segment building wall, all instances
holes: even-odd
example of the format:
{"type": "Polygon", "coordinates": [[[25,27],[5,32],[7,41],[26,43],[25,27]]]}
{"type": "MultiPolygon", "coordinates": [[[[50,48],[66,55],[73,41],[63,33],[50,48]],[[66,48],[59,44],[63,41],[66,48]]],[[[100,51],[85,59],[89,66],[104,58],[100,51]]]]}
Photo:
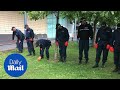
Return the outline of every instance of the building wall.
{"type": "Polygon", "coordinates": [[[24,20],[23,17],[24,19],[23,15],[20,15],[19,12],[15,11],[0,11],[0,34],[11,34],[12,33],[11,28],[13,26],[17,27],[18,28],[23,31],[23,27],[24,29],[23,25],[24,27],[24,22],[23,24],[24,20]]]}
{"type": "MultiPolygon", "coordinates": [[[[0,34],[12,34],[11,27],[14,26],[19,29],[23,32],[24,32],[24,15],[19,14],[19,11],[0,11],[0,34]]],[[[35,34],[46,34],[47,23],[45,22],[47,22],[46,19],[39,20],[35,21],[34,20],[30,21],[29,17],[28,19],[27,22],[31,29],[32,28],[34,30],[35,34]]]]}
{"type": "Polygon", "coordinates": [[[47,20],[46,19],[36,20],[38,21],[32,20],[30,20],[29,17],[27,22],[31,29],[32,28],[33,29],[35,34],[47,34],[47,20]]]}

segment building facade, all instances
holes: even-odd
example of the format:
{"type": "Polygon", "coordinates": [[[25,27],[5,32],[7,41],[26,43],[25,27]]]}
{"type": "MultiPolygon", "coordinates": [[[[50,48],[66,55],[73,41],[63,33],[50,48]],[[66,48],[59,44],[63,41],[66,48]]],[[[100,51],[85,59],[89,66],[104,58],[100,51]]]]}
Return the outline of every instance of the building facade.
{"type": "MultiPolygon", "coordinates": [[[[4,35],[12,34],[11,27],[13,27],[13,26],[19,29],[24,33],[24,15],[19,13],[19,11],[0,11],[0,35],[3,34],[1,35],[6,34],[4,35]]],[[[31,28],[34,30],[35,34],[47,34],[47,37],[50,38],[55,38],[55,37],[56,28],[55,30],[56,25],[56,18],[54,14],[52,14],[47,17],[47,18],[35,21],[36,20],[30,20],[28,16],[27,21],[27,23],[30,27],[31,28]]],[[[64,19],[60,18],[59,21],[59,23],[67,28],[68,28],[68,29],[70,33],[73,32],[74,27],[72,23],[71,25],[67,20],[68,19],[64,19]]],[[[70,34],[70,36],[74,36],[72,35],[70,34]]]]}
{"type": "MultiPolygon", "coordinates": [[[[12,33],[11,28],[12,27],[14,26],[19,29],[23,32],[24,32],[24,15],[20,14],[19,11],[0,11],[0,34],[11,34],[12,33]]],[[[28,18],[27,22],[29,26],[33,29],[36,34],[42,33],[40,34],[46,33],[47,26],[46,19],[39,20],[35,21],[34,20],[30,20],[28,16],[28,18]]]]}

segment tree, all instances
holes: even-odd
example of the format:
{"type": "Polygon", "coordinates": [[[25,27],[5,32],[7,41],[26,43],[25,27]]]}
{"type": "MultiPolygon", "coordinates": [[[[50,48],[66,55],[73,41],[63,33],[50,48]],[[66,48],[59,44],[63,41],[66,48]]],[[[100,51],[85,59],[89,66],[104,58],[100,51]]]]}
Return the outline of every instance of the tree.
{"type": "MultiPolygon", "coordinates": [[[[101,21],[106,21],[109,26],[115,26],[116,24],[116,23],[120,22],[120,11],[60,11],[59,14],[60,17],[65,18],[66,18],[70,21],[72,21],[76,19],[79,21],[81,17],[85,17],[89,22],[93,22],[93,31],[94,33],[93,44],[95,40],[96,28],[97,24],[103,22],[101,21]]],[[[46,17],[50,14],[52,14],[55,12],[51,11],[28,11],[28,17],[29,15],[30,19],[39,20],[37,19],[42,19],[46,17]]]]}

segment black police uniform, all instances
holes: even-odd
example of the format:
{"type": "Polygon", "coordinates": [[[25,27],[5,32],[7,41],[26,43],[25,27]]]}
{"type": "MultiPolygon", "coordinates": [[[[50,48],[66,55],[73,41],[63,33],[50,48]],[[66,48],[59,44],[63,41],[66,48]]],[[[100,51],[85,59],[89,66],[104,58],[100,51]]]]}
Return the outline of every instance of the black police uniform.
{"type": "Polygon", "coordinates": [[[109,27],[105,26],[101,26],[97,33],[96,37],[96,41],[94,42],[98,43],[98,47],[96,51],[96,64],[92,67],[94,68],[98,67],[99,61],[100,61],[100,57],[103,50],[102,66],[103,68],[104,66],[104,65],[107,60],[108,52],[109,50],[106,48],[109,43],[110,46],[110,40],[112,36],[112,29],[109,27]]]}
{"type": "Polygon", "coordinates": [[[28,49],[29,55],[27,56],[32,55],[32,51],[34,56],[35,55],[34,44],[33,46],[33,41],[29,40],[32,39],[34,39],[34,33],[32,29],[30,28],[26,30],[26,38],[28,49]]]}
{"type": "Polygon", "coordinates": [[[23,51],[23,42],[25,38],[24,35],[20,30],[16,29],[16,31],[13,31],[12,38],[13,41],[16,34],[17,40],[16,44],[19,51],[21,54],[23,51]]]}
{"type": "Polygon", "coordinates": [[[116,67],[114,71],[113,69],[114,72],[119,71],[118,73],[120,74],[120,24],[118,24],[119,28],[118,28],[115,30],[114,30],[111,41],[111,46],[115,47],[114,48],[114,63],[116,67]]]}
{"type": "Polygon", "coordinates": [[[65,42],[68,41],[69,41],[69,34],[67,28],[66,28],[62,26],[61,25],[62,28],[57,30],[56,36],[56,40],[59,44],[59,49],[60,57],[60,61],[66,61],[66,56],[67,58],[66,52],[67,46],[65,46],[65,42]]]}
{"type": "Polygon", "coordinates": [[[49,61],[49,49],[51,45],[51,41],[49,40],[43,39],[41,39],[36,42],[36,47],[38,47],[39,45],[40,49],[40,53],[41,59],[44,58],[44,51],[46,48],[46,56],[49,61]]]}
{"type": "Polygon", "coordinates": [[[88,62],[89,58],[88,58],[89,44],[89,38],[91,38],[92,40],[93,36],[93,30],[91,25],[86,23],[86,24],[83,25],[82,23],[78,28],[78,33],[77,38],[79,38],[79,63],[81,63],[83,55],[83,49],[84,51],[85,58],[86,60],[86,64],[88,62]]]}

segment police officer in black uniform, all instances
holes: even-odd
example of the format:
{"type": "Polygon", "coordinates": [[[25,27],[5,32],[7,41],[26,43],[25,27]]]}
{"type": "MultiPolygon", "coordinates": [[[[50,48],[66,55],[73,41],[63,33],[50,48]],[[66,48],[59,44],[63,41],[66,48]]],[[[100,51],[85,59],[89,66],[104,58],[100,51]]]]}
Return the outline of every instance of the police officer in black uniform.
{"type": "Polygon", "coordinates": [[[49,49],[51,45],[51,41],[49,40],[43,39],[39,39],[36,43],[36,47],[38,47],[39,45],[40,49],[40,53],[41,59],[44,58],[44,51],[46,48],[46,56],[48,61],[49,59],[49,49]]]}
{"type": "Polygon", "coordinates": [[[28,25],[25,25],[26,33],[26,38],[28,49],[29,54],[26,56],[31,56],[32,55],[32,51],[34,56],[35,56],[35,52],[33,43],[34,41],[34,32],[31,28],[30,29],[28,25]]]}
{"type": "Polygon", "coordinates": [[[111,41],[111,47],[114,47],[114,58],[115,70],[114,68],[113,72],[118,72],[120,75],[120,23],[117,24],[117,28],[118,29],[114,30],[111,41]]]}
{"type": "Polygon", "coordinates": [[[23,42],[25,38],[24,34],[19,30],[14,27],[13,26],[11,30],[13,31],[12,38],[13,41],[16,34],[17,40],[16,44],[20,54],[21,53],[23,52],[23,42]]]}
{"type": "Polygon", "coordinates": [[[67,28],[64,27],[59,24],[56,25],[57,29],[56,38],[56,42],[59,46],[60,60],[60,61],[65,62],[66,62],[66,56],[67,58],[66,51],[68,44],[69,38],[69,34],[67,28]]]}
{"type": "Polygon", "coordinates": [[[78,33],[77,37],[79,40],[79,64],[83,63],[82,62],[83,52],[84,49],[85,60],[86,58],[86,64],[88,62],[89,58],[88,58],[89,44],[89,38],[93,39],[93,30],[91,25],[87,23],[85,18],[81,18],[81,24],[78,28],[78,33]]]}
{"type": "Polygon", "coordinates": [[[105,64],[106,63],[109,49],[107,49],[107,45],[110,45],[110,40],[112,36],[112,29],[106,25],[106,22],[102,22],[101,26],[98,31],[96,37],[96,41],[95,42],[98,46],[97,50],[96,51],[96,62],[94,66],[92,67],[95,68],[99,67],[100,57],[102,52],[103,52],[102,65],[103,68],[105,64]]]}

